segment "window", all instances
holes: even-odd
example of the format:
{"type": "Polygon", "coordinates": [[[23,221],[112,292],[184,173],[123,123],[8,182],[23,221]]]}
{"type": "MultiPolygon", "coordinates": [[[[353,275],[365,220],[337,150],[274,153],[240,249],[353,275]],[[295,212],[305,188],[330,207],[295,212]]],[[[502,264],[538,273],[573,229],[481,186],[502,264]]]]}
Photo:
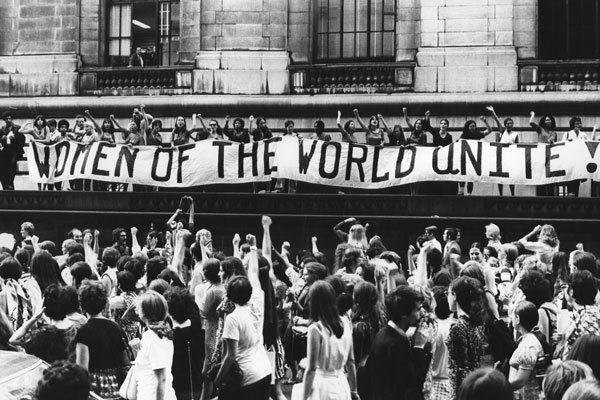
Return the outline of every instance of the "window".
{"type": "Polygon", "coordinates": [[[394,59],[395,39],[395,0],[316,0],[315,57],[317,61],[337,62],[377,60],[381,61],[394,59]]]}
{"type": "Polygon", "coordinates": [[[539,10],[538,14],[539,54],[541,59],[555,60],[600,59],[600,0],[540,0],[538,4],[539,10]]]}
{"type": "Polygon", "coordinates": [[[127,66],[130,62],[130,56],[140,47],[144,66],[151,66],[174,65],[179,63],[179,49],[180,5],[178,0],[111,0],[109,8],[109,18],[107,56],[109,66],[127,66]]]}

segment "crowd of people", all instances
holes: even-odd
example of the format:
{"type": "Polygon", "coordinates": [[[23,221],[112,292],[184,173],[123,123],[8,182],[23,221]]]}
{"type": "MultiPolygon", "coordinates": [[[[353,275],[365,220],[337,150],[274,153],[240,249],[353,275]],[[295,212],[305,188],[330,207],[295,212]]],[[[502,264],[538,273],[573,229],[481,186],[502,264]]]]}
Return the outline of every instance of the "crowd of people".
{"type": "Polygon", "coordinates": [[[600,320],[597,258],[578,244],[576,249],[563,249],[552,225],[539,225],[522,238],[503,239],[499,227],[491,222],[482,229],[482,240],[464,249],[459,228],[428,226],[402,256],[388,248],[384,238],[369,233],[369,226],[349,217],[332,228],[339,241],[332,258],[318,248],[318,238],[313,236],[311,249],[295,250],[284,237],[271,238],[277,222],[263,215],[261,231],[232,237],[232,248],[215,249],[210,230],[195,228],[192,198],[185,196],[171,219],[162,227],[154,223],[140,244],[138,228],[114,228],[112,245],[100,250],[98,230],[73,228],[64,239],[40,240],[31,221],[22,223],[19,244],[11,234],[0,234],[0,350],[29,352],[51,364],[38,385],[36,399],[85,399],[90,390],[106,399],[128,398],[170,400],[207,399],[286,399],[282,385],[293,384],[292,399],[342,399],[503,400],[566,399],[600,399],[600,320]]]}
{"type": "MultiPolygon", "coordinates": [[[[312,133],[297,133],[293,120],[285,120],[283,128],[271,129],[264,117],[250,116],[247,123],[243,118],[235,118],[230,126],[230,117],[226,115],[223,127],[217,119],[211,119],[207,125],[201,114],[192,114],[189,127],[184,116],[178,116],[169,135],[164,135],[163,122],[147,113],[143,104],[134,109],[129,123],[122,127],[112,114],[99,123],[88,110],[76,116],[73,126],[66,120],[46,119],[42,114],[22,126],[15,125],[11,111],[4,112],[2,116],[5,124],[0,130],[0,182],[4,190],[13,190],[17,161],[23,154],[26,134],[32,140],[53,144],[63,140],[71,140],[87,145],[95,142],[124,143],[133,146],[147,145],[158,146],[176,146],[206,140],[227,140],[242,143],[261,141],[279,135],[328,141],[332,140],[322,120],[315,120],[312,133]]],[[[514,130],[513,118],[505,118],[502,122],[492,105],[485,108],[494,121],[493,127],[484,115],[479,118],[486,128],[478,128],[476,120],[466,120],[459,137],[450,133],[449,119],[440,119],[438,128],[431,121],[430,111],[426,111],[424,117],[411,122],[407,108],[402,108],[406,126],[397,124],[390,128],[381,114],[374,115],[365,123],[357,109],[353,110],[353,118],[342,122],[342,112],[338,110],[337,125],[341,142],[359,143],[357,132],[365,132],[360,140],[363,144],[377,146],[446,146],[459,139],[481,140],[494,132],[494,141],[505,143],[519,143],[520,133],[514,130]]],[[[577,140],[598,140],[596,124],[589,136],[583,131],[581,117],[572,117],[569,122],[569,130],[559,134],[554,116],[543,116],[537,123],[535,113],[531,111],[529,124],[538,134],[537,142],[551,144],[558,141],[577,140]]],[[[415,184],[408,187],[406,193],[439,195],[472,194],[474,183],[458,184],[451,182],[429,182],[423,185],[415,184]]],[[[70,181],[70,190],[123,190],[123,185],[103,184],[85,187],[78,181],[70,181]]],[[[297,182],[287,183],[283,180],[278,180],[267,190],[297,192],[297,182]]],[[[556,195],[557,185],[540,185],[536,194],[547,196],[556,195]]],[[[570,196],[578,196],[580,180],[568,182],[566,193],[570,196]]],[[[600,196],[600,187],[594,181],[592,195],[600,196]]],[[[63,185],[47,185],[48,189],[62,189],[63,185]]],[[[509,185],[510,194],[514,195],[514,185],[509,185]]],[[[499,184],[499,194],[504,195],[503,186],[499,184]]]]}

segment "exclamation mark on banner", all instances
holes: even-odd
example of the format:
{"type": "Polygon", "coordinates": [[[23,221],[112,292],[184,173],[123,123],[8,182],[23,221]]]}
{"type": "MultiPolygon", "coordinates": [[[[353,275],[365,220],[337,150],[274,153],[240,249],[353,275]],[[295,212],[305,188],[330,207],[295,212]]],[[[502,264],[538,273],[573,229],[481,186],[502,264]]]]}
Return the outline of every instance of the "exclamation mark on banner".
{"type": "MultiPolygon", "coordinates": [[[[585,143],[592,158],[594,158],[597,149],[600,142],[596,141],[585,141],[585,143]]],[[[587,164],[586,168],[589,173],[593,173],[597,171],[598,165],[594,162],[592,162],[587,164]]]]}

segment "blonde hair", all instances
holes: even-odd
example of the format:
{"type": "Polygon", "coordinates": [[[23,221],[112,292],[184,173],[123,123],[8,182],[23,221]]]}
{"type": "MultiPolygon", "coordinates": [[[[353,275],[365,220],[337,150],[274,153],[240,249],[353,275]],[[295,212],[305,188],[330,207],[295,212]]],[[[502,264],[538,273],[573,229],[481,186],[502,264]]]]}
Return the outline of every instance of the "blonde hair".
{"type": "Polygon", "coordinates": [[[162,295],[157,292],[152,290],[149,290],[137,297],[136,307],[136,311],[139,317],[150,324],[164,321],[166,319],[168,311],[168,305],[166,300],[162,295]]]}

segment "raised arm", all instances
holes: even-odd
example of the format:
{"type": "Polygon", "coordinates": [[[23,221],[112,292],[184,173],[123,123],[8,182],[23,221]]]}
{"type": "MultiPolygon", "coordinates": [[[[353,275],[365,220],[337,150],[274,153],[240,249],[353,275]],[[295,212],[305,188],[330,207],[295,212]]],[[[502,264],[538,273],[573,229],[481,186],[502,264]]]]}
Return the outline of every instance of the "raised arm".
{"type": "Polygon", "coordinates": [[[100,234],[99,230],[95,229],[94,232],[94,239],[93,250],[94,252],[98,257],[99,253],[99,234],[100,234]]]}
{"type": "MultiPolygon", "coordinates": [[[[385,120],[381,114],[378,114],[378,117],[380,121],[383,126],[382,133],[382,138],[385,139],[384,135],[388,137],[388,143],[389,141],[389,135],[391,131],[388,125],[385,120]]],[[[381,145],[383,146],[383,140],[381,145]]]]}
{"type": "Polygon", "coordinates": [[[132,254],[134,255],[141,252],[142,250],[140,245],[138,241],[137,235],[138,231],[137,227],[131,227],[131,231],[132,245],[131,250],[132,248],[132,254]]]}
{"type": "Polygon", "coordinates": [[[254,121],[254,117],[255,116],[251,115],[249,117],[248,131],[249,141],[252,142],[254,141],[254,139],[252,135],[252,126],[254,121]]]}
{"type": "Polygon", "coordinates": [[[349,138],[350,136],[348,132],[344,129],[344,127],[341,122],[341,112],[342,111],[338,110],[337,119],[337,125],[340,132],[344,138],[349,138]]]}
{"type": "Polygon", "coordinates": [[[499,131],[501,132],[503,127],[501,122],[493,106],[491,105],[486,107],[487,110],[490,111],[496,123],[498,130],[499,131]]]}
{"type": "Polygon", "coordinates": [[[113,114],[112,113],[109,117],[111,121],[117,129],[121,131],[123,141],[124,140],[126,140],[131,132],[128,129],[124,128],[118,123],[113,114]]]}
{"type": "Polygon", "coordinates": [[[262,219],[263,233],[262,250],[262,254],[269,262],[272,266],[272,256],[271,254],[272,244],[270,232],[270,227],[272,223],[272,219],[268,216],[263,216],[262,219]]]}
{"type": "Polygon", "coordinates": [[[188,226],[188,230],[193,233],[194,233],[195,229],[195,221],[194,223],[195,218],[194,201],[192,197],[190,196],[186,196],[188,197],[189,205],[189,213],[188,226]]]}
{"type": "Polygon", "coordinates": [[[85,257],[85,262],[91,266],[93,271],[97,268],[97,264],[98,256],[94,251],[92,245],[93,237],[91,233],[87,232],[83,238],[84,251],[85,257]]]}
{"type": "Polygon", "coordinates": [[[232,240],[233,250],[233,256],[241,260],[242,257],[241,256],[240,245],[241,239],[239,234],[237,233],[236,232],[232,240]]]}
{"type": "Polygon", "coordinates": [[[317,242],[318,240],[316,236],[314,236],[311,238],[312,248],[312,253],[315,254],[319,252],[318,245],[317,247],[317,242]]]}
{"type": "Polygon", "coordinates": [[[146,105],[142,104],[140,106],[140,112],[142,116],[142,132],[144,132],[145,133],[149,127],[149,121],[146,113],[145,112],[145,106],[146,105]]]}
{"type": "Polygon", "coordinates": [[[600,127],[600,125],[598,124],[594,124],[593,129],[593,130],[590,136],[590,140],[599,140],[596,137],[597,132],[600,127]]]}
{"type": "Polygon", "coordinates": [[[487,120],[485,116],[480,116],[480,120],[485,124],[486,128],[486,130],[481,133],[485,136],[484,137],[488,135],[493,131],[487,120]]]}
{"type": "Polygon", "coordinates": [[[251,247],[251,248],[247,272],[248,274],[248,279],[251,284],[253,288],[260,288],[260,283],[258,275],[259,271],[258,262],[258,253],[256,237],[253,235],[249,234],[245,236],[247,242],[251,247]]]}
{"type": "Polygon", "coordinates": [[[535,117],[536,116],[534,111],[531,111],[530,114],[530,118],[529,123],[532,128],[538,133],[541,133],[541,127],[534,121],[535,117]]]}
{"type": "Polygon", "coordinates": [[[185,248],[184,233],[182,230],[176,231],[175,246],[171,263],[168,268],[177,273],[180,277],[182,276],[181,272],[181,268],[182,268],[185,255],[185,248]]]}
{"type": "Polygon", "coordinates": [[[358,109],[354,109],[353,112],[357,121],[362,128],[366,131],[368,131],[369,130],[362,119],[359,114],[358,109]]]}
{"type": "Polygon", "coordinates": [[[414,126],[411,124],[409,114],[408,116],[408,111],[406,107],[403,107],[402,109],[405,121],[408,127],[410,132],[411,132],[414,130],[414,126]]]}
{"type": "Polygon", "coordinates": [[[339,238],[341,242],[346,242],[348,237],[348,234],[343,230],[349,223],[356,224],[359,222],[353,217],[350,217],[340,222],[333,227],[333,231],[335,235],[339,238]]]}
{"type": "Polygon", "coordinates": [[[97,132],[102,132],[102,130],[100,126],[95,119],[91,114],[89,110],[85,110],[84,113],[85,116],[91,121],[95,128],[97,132]]]}

